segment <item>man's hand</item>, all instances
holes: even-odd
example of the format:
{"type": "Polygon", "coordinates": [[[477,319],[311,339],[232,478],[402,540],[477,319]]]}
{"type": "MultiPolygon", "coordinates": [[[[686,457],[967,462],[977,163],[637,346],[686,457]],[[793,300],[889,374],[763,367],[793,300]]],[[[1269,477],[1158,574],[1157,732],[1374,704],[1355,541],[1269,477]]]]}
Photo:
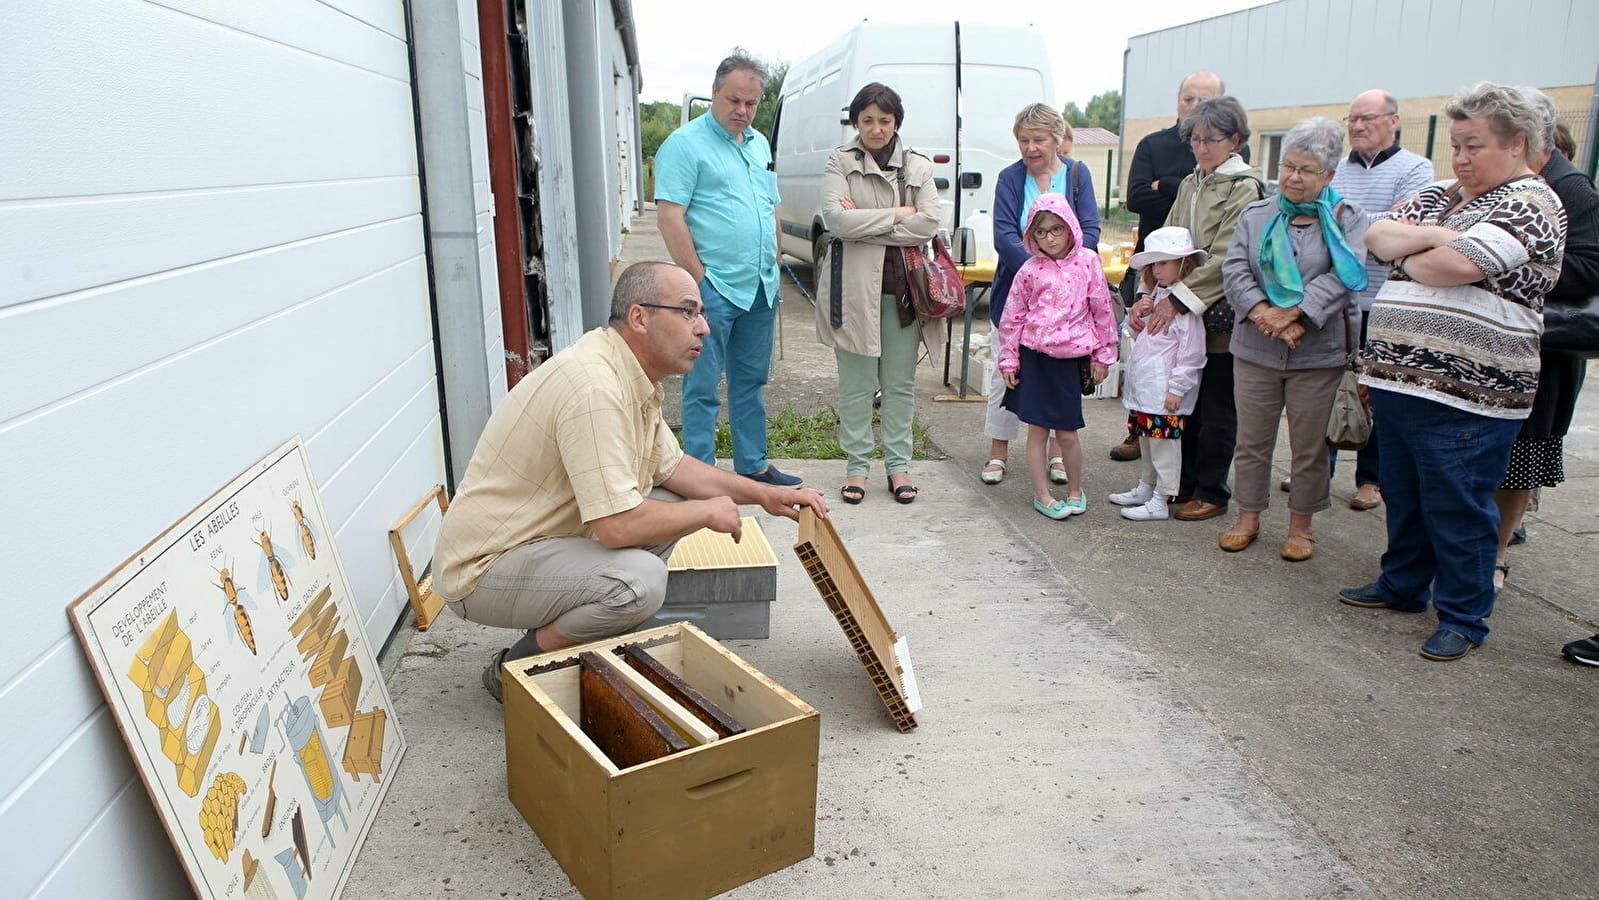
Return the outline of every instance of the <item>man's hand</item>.
{"type": "Polygon", "coordinates": [[[850,196],[844,196],[839,199],[841,209],[846,210],[854,210],[857,208],[856,204],[850,196]]]}
{"type": "Polygon", "coordinates": [[[705,527],[717,532],[730,535],[737,544],[742,538],[742,520],[738,506],[731,498],[723,496],[694,501],[703,506],[706,516],[705,527]]]}
{"type": "Polygon", "coordinates": [[[1151,335],[1158,335],[1165,332],[1173,320],[1180,312],[1177,301],[1173,297],[1169,297],[1155,307],[1154,311],[1148,317],[1145,327],[1151,335]]]}
{"type": "Polygon", "coordinates": [[[808,507],[820,518],[828,518],[828,507],[825,497],[820,491],[813,488],[801,488],[797,489],[774,489],[762,497],[761,504],[763,509],[770,514],[798,520],[800,507],[808,507]]]}

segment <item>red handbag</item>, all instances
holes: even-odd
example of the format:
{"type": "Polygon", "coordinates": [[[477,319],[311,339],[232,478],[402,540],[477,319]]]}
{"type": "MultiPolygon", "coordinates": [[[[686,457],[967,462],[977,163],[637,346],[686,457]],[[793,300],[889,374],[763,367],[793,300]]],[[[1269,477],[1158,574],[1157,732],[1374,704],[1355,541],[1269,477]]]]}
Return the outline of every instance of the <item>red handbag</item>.
{"type": "Polygon", "coordinates": [[[930,318],[948,318],[962,315],[966,307],[966,293],[962,278],[941,238],[935,236],[930,244],[902,248],[907,282],[915,310],[919,315],[930,318]]]}
{"type": "MultiPolygon", "coordinates": [[[[936,235],[929,244],[902,247],[905,277],[914,310],[920,316],[928,318],[949,318],[962,315],[966,308],[966,295],[964,282],[944,242],[936,235]]],[[[900,200],[902,205],[908,205],[903,169],[897,173],[900,200]]]]}

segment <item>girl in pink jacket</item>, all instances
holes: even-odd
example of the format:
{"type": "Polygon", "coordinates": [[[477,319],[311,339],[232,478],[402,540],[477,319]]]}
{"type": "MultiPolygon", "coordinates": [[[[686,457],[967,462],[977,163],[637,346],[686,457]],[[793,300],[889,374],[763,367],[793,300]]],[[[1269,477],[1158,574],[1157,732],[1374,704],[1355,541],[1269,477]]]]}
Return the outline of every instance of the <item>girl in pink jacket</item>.
{"type": "Polygon", "coordinates": [[[1040,195],[1032,205],[1022,240],[1032,256],[1016,274],[999,326],[1000,356],[997,366],[1007,387],[1002,404],[1028,426],[1027,455],[1036,511],[1053,519],[1064,519],[1087,510],[1082,481],[1082,451],[1076,432],[1084,426],[1081,398],[1106,377],[1119,352],[1108,286],[1097,253],[1083,246],[1080,225],[1066,197],[1055,192],[1040,195]],[[1055,430],[1067,473],[1068,495],[1060,501],[1051,494],[1046,457],[1050,430],[1055,430]]]}
{"type": "MultiPolygon", "coordinates": [[[[1182,462],[1181,439],[1186,416],[1194,411],[1201,373],[1206,362],[1206,341],[1203,323],[1197,316],[1178,316],[1164,332],[1155,335],[1144,329],[1142,319],[1134,319],[1130,325],[1137,334],[1127,365],[1123,386],[1123,402],[1128,412],[1130,433],[1138,437],[1144,463],[1139,483],[1130,491],[1109,495],[1110,502],[1125,507],[1120,515],[1131,520],[1167,520],[1169,499],[1178,493],[1182,462]]],[[[1180,282],[1206,258],[1206,251],[1194,248],[1188,229],[1174,226],[1157,229],[1147,236],[1144,249],[1128,262],[1140,270],[1140,295],[1149,295],[1155,304],[1173,294],[1192,293],[1180,282]]]]}

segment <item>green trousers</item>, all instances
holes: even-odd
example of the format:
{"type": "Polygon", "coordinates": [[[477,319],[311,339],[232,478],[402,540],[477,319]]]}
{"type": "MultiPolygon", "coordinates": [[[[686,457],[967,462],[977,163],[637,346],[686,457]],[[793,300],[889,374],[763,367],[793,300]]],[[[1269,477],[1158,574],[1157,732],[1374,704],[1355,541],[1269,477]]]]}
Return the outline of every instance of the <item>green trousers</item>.
{"type": "Polygon", "coordinates": [[[867,475],[874,446],[872,427],[874,393],[881,389],[880,428],[887,473],[892,474],[907,472],[912,450],[912,423],[914,411],[914,381],[920,333],[918,323],[901,328],[894,296],[884,294],[880,299],[880,357],[863,356],[835,349],[839,378],[839,440],[847,461],[846,477],[867,475]]]}

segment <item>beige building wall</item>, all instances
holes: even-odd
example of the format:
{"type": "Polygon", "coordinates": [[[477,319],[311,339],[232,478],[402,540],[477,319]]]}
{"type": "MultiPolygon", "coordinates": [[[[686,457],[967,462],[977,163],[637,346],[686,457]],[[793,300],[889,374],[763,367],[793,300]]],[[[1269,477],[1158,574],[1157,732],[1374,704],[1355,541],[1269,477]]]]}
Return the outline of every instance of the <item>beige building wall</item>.
{"type": "MultiPolygon", "coordinates": [[[[1277,139],[1296,123],[1306,118],[1320,115],[1340,121],[1348,112],[1347,102],[1333,105],[1300,106],[1257,109],[1247,107],[1252,136],[1249,142],[1252,162],[1261,167],[1271,181],[1275,179],[1275,162],[1280,153],[1280,143],[1277,139]]],[[[1412,152],[1426,155],[1430,116],[1438,116],[1431,155],[1438,178],[1451,177],[1449,134],[1449,119],[1440,112],[1448,96],[1399,99],[1401,145],[1412,152]]],[[[1586,84],[1542,89],[1554,101],[1561,121],[1565,122],[1577,138],[1579,160],[1590,137],[1585,128],[1594,86],[1586,84]]],[[[1128,120],[1123,129],[1126,157],[1118,164],[1118,177],[1125,191],[1127,168],[1138,143],[1144,136],[1171,125],[1175,120],[1175,93],[1172,116],[1165,119],[1128,120]]]]}
{"type": "MultiPolygon", "coordinates": [[[[1074,144],[1070,157],[1086,166],[1092,177],[1097,206],[1103,211],[1106,203],[1106,199],[1112,185],[1107,183],[1107,162],[1111,160],[1117,148],[1113,145],[1092,145],[1074,144]]],[[[1113,177],[1118,183],[1121,177],[1118,171],[1113,177]]]]}

